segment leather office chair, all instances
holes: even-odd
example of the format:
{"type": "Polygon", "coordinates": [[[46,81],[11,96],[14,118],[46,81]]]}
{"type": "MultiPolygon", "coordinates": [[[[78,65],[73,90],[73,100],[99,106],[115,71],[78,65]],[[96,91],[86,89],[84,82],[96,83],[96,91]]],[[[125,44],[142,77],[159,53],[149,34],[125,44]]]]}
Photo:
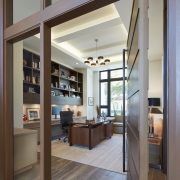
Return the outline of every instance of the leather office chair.
{"type": "Polygon", "coordinates": [[[73,112],[71,111],[60,111],[61,126],[63,131],[63,135],[64,135],[63,140],[65,143],[68,139],[68,132],[69,126],[73,121],[73,112]]]}

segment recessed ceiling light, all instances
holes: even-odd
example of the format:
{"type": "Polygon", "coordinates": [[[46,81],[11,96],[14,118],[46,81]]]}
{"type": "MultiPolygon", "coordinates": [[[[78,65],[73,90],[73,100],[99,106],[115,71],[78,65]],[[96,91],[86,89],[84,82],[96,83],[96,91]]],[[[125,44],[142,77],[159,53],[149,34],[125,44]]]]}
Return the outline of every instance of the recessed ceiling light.
{"type": "Polygon", "coordinates": [[[80,64],[76,62],[76,65],[80,64]]]}

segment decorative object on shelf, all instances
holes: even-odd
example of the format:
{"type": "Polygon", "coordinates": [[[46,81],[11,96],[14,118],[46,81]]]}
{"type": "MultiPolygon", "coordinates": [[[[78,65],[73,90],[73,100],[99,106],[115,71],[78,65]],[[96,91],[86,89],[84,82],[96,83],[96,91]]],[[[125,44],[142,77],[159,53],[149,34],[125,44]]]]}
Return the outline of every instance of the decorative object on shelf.
{"type": "Polygon", "coordinates": [[[23,66],[27,66],[27,60],[23,59],[23,66]]]}
{"type": "Polygon", "coordinates": [[[63,77],[65,77],[65,72],[63,70],[61,73],[62,78],[63,77]]]}
{"type": "Polygon", "coordinates": [[[55,91],[51,91],[51,96],[55,96],[55,91]]]}
{"type": "Polygon", "coordinates": [[[51,71],[51,74],[54,75],[58,76],[59,74],[59,70],[58,69],[54,69],[52,73],[51,71]]]}
{"type": "Polygon", "coordinates": [[[29,87],[29,92],[31,93],[35,93],[35,91],[33,87],[29,87]]]}
{"type": "Polygon", "coordinates": [[[69,89],[72,91],[75,91],[75,89],[73,88],[69,89]]]}
{"type": "Polygon", "coordinates": [[[25,76],[25,81],[30,82],[31,82],[31,77],[28,75],[25,76]]]}
{"type": "Polygon", "coordinates": [[[64,90],[68,90],[68,86],[64,84],[63,87],[64,90]]]}
{"type": "Polygon", "coordinates": [[[94,104],[94,98],[92,97],[88,97],[88,104],[89,106],[93,106],[94,104]]]}
{"type": "Polygon", "coordinates": [[[82,114],[81,111],[77,111],[77,115],[79,118],[82,114]]]}
{"type": "MultiPolygon", "coordinates": [[[[52,103],[54,104],[67,105],[82,105],[83,103],[83,74],[75,70],[69,68],[58,63],[52,61],[51,64],[51,89],[53,92],[51,93],[52,99],[52,103]],[[79,89],[80,87],[79,92],[78,91],[78,87],[79,89]]],[[[39,55],[33,53],[27,50],[23,49],[23,75],[24,73],[23,80],[23,103],[26,104],[39,104],[40,102],[40,59],[39,55]]]]}
{"type": "Polygon", "coordinates": [[[33,61],[32,62],[32,68],[39,69],[40,67],[39,66],[39,62],[33,61]]]}
{"type": "Polygon", "coordinates": [[[59,86],[61,89],[64,89],[64,84],[62,83],[60,83],[59,86]]]}
{"type": "Polygon", "coordinates": [[[23,116],[23,120],[24,122],[28,120],[27,117],[27,115],[25,113],[23,116]]]}
{"type": "Polygon", "coordinates": [[[33,76],[32,79],[32,83],[35,84],[36,84],[36,77],[33,76]]]}
{"type": "Polygon", "coordinates": [[[97,56],[97,47],[98,39],[95,39],[96,47],[96,57],[95,58],[91,57],[88,57],[87,60],[84,61],[84,63],[93,67],[95,67],[101,65],[105,65],[109,63],[110,63],[110,59],[105,59],[105,61],[103,56],[97,56]]]}
{"type": "Polygon", "coordinates": [[[40,109],[38,108],[28,108],[26,109],[27,113],[28,120],[33,120],[40,119],[40,111],[39,113],[40,109]]]}
{"type": "Polygon", "coordinates": [[[36,84],[40,84],[40,77],[37,76],[36,79],[36,84]]]}
{"type": "Polygon", "coordinates": [[[68,79],[75,81],[76,81],[76,77],[74,76],[70,76],[70,78],[68,79]]]}
{"type": "Polygon", "coordinates": [[[61,92],[59,92],[59,96],[64,97],[63,93],[61,92]]]}
{"type": "Polygon", "coordinates": [[[34,68],[34,61],[32,61],[32,68],[34,68]]]}
{"type": "Polygon", "coordinates": [[[99,106],[96,106],[97,118],[100,118],[101,114],[101,112],[99,106]]]}

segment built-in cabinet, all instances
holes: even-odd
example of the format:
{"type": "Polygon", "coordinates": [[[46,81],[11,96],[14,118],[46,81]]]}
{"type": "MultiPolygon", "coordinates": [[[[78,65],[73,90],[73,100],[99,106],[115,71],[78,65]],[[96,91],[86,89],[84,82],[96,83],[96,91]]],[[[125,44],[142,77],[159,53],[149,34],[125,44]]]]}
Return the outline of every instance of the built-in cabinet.
{"type": "MultiPolygon", "coordinates": [[[[83,103],[83,74],[69,68],[58,63],[52,61],[51,64],[51,97],[52,104],[65,105],[82,105],[83,103]]],[[[40,57],[36,54],[24,49],[23,52],[23,71],[24,75],[23,80],[23,90],[24,94],[23,98],[24,104],[39,104],[40,102],[40,57]]]]}

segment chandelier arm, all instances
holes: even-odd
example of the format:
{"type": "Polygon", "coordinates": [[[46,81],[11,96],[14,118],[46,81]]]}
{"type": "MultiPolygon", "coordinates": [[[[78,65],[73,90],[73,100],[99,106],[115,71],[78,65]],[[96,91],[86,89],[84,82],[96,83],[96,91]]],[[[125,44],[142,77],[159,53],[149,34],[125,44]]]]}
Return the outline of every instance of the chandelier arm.
{"type": "Polygon", "coordinates": [[[96,56],[94,60],[93,61],[93,57],[88,57],[86,61],[83,62],[86,64],[88,64],[95,67],[97,65],[106,65],[106,63],[110,63],[110,59],[105,59],[102,63],[102,60],[105,58],[103,56],[99,56],[97,57],[98,44],[98,40],[96,37],[95,41],[96,45],[96,50],[95,48],[96,52],[96,56]]]}

